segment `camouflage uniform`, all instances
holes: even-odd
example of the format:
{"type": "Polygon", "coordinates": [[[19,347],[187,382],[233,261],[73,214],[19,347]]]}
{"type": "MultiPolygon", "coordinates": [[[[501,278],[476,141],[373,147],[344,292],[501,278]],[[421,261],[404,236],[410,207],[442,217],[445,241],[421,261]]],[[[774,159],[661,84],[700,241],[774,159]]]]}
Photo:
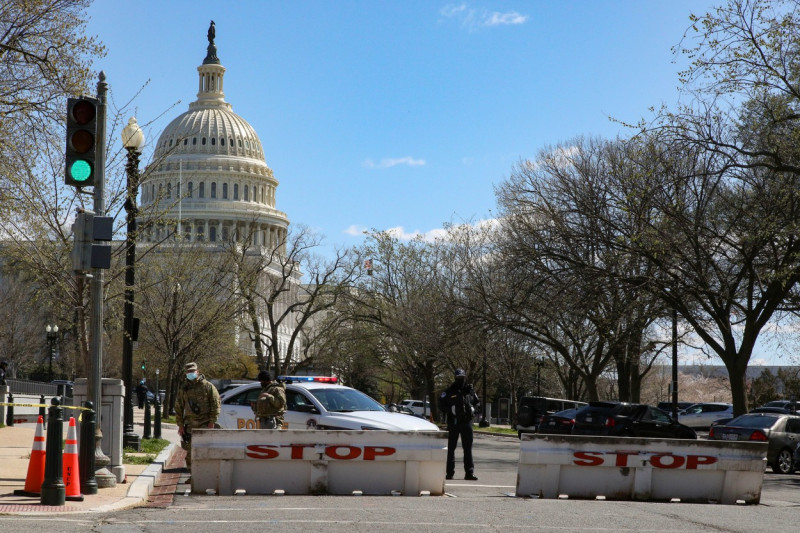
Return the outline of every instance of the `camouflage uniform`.
{"type": "Polygon", "coordinates": [[[284,421],[282,416],[285,412],[286,408],[286,399],[285,384],[278,382],[271,382],[262,388],[257,401],[253,403],[252,408],[259,420],[260,429],[280,429],[284,421]]]}
{"type": "Polygon", "coordinates": [[[187,468],[191,469],[191,428],[207,428],[210,422],[215,425],[221,409],[220,398],[216,388],[201,375],[193,381],[186,379],[179,389],[177,397],[176,414],[176,422],[178,426],[184,428],[184,433],[181,444],[182,448],[186,451],[186,462],[187,468]]]}

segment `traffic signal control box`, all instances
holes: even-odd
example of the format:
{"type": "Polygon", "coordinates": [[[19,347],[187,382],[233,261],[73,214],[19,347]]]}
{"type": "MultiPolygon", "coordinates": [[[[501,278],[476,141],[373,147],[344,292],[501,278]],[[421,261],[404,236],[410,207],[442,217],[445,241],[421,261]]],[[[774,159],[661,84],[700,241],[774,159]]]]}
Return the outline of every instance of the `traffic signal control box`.
{"type": "Polygon", "coordinates": [[[73,226],[74,242],[72,253],[73,270],[81,272],[95,268],[110,269],[111,249],[110,245],[98,243],[94,241],[111,241],[113,234],[113,218],[105,216],[96,216],[92,213],[82,212],[76,215],[75,222],[73,226]]]}

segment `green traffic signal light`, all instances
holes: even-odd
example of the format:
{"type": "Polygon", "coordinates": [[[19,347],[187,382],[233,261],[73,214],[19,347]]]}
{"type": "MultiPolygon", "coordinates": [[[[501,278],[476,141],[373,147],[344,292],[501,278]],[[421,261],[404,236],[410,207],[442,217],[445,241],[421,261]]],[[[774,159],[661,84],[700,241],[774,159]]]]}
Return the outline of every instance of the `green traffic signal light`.
{"type": "Polygon", "coordinates": [[[92,176],[92,169],[91,165],[87,160],[79,159],[72,162],[68,170],[69,177],[76,182],[85,182],[92,176]]]}
{"type": "Polygon", "coordinates": [[[67,102],[66,147],[65,184],[79,187],[93,186],[95,179],[95,161],[97,153],[97,117],[99,100],[89,97],[69,98],[67,102]]]}

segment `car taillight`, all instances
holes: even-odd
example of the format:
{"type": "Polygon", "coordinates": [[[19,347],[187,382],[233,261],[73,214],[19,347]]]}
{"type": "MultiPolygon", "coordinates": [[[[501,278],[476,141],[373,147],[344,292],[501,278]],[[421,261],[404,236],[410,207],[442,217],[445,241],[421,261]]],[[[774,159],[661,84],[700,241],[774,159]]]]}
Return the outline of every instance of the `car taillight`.
{"type": "Polygon", "coordinates": [[[613,418],[609,417],[610,418],[606,418],[605,423],[605,427],[614,427],[615,425],[615,421],[613,418]]]}
{"type": "Polygon", "coordinates": [[[714,439],[715,435],[715,428],[713,427],[711,427],[709,431],[709,436],[708,434],[709,439],[714,439]]]}
{"type": "Polygon", "coordinates": [[[768,441],[768,437],[766,435],[763,431],[757,430],[752,433],[749,439],[751,441],[755,441],[766,442],[768,441]]]}

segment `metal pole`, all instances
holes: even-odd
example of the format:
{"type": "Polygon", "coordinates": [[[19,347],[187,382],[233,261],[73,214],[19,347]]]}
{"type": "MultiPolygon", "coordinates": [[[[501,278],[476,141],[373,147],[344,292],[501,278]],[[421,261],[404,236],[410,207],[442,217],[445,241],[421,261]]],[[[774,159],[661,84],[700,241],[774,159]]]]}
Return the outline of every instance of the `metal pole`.
{"type": "MultiPolygon", "coordinates": [[[[95,407],[97,415],[96,421],[98,429],[101,425],[101,414],[102,360],[103,302],[104,269],[93,269],[93,276],[90,284],[92,305],[91,324],[91,372],[87,385],[87,395],[95,407]]],[[[105,151],[107,86],[105,73],[101,70],[97,87],[97,94],[99,102],[97,113],[97,129],[96,172],[93,203],[93,208],[96,216],[105,216],[105,192],[104,188],[106,151],[105,151]]]]}
{"type": "Polygon", "coordinates": [[[541,370],[542,362],[540,359],[536,359],[537,373],[537,396],[541,396],[541,370]]]}
{"type": "Polygon", "coordinates": [[[677,310],[673,309],[672,318],[672,416],[676,421],[678,417],[678,363],[677,340],[677,310]]]}
{"type": "Polygon", "coordinates": [[[479,423],[479,427],[489,427],[490,424],[488,420],[486,415],[487,405],[486,398],[487,400],[487,382],[486,375],[487,367],[486,354],[484,351],[483,358],[482,381],[482,419],[479,423]]]}
{"type": "Polygon", "coordinates": [[[136,218],[137,214],[136,196],[138,189],[139,175],[138,171],[139,159],[139,151],[135,148],[128,148],[126,172],[127,176],[127,198],[125,204],[127,228],[126,239],[126,255],[123,348],[123,378],[125,389],[123,421],[124,432],[123,439],[123,446],[140,450],[140,438],[134,431],[133,414],[133,387],[132,382],[134,310],[135,257],[136,249],[136,218]]]}
{"type": "Polygon", "coordinates": [[[53,376],[52,367],[54,355],[54,344],[52,335],[49,331],[47,335],[48,336],[49,354],[49,376],[48,381],[52,382],[53,376]]]}

